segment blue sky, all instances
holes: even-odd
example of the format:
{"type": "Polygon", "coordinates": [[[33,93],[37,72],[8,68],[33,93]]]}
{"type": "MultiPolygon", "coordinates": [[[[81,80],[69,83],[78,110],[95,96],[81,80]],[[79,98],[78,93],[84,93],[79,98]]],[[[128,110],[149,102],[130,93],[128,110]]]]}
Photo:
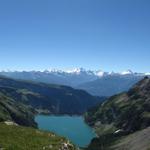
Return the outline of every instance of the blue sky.
{"type": "Polygon", "coordinates": [[[64,69],[76,67],[82,67],[92,69],[101,69],[107,71],[120,71],[128,69],[139,72],[150,72],[150,0],[12,0],[1,0],[0,3],[0,70],[4,69],[29,70],[38,70],[52,68],[64,69]]]}

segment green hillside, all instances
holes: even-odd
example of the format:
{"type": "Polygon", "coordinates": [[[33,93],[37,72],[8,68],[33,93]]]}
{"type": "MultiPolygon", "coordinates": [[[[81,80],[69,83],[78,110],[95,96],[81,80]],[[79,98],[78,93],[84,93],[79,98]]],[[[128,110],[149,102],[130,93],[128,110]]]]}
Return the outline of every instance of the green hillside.
{"type": "Polygon", "coordinates": [[[24,103],[24,104],[32,106],[35,109],[41,112],[43,111],[44,112],[56,114],[80,114],[84,113],[87,109],[95,105],[101,101],[101,98],[95,97],[82,90],[77,90],[70,87],[57,85],[48,84],[31,82],[27,81],[15,80],[4,77],[0,77],[0,91],[2,91],[6,96],[10,97],[15,100],[15,101],[24,103]]]}
{"type": "MultiPolygon", "coordinates": [[[[51,107],[53,107],[52,101],[56,100],[54,96],[53,99],[49,99],[51,95],[51,92],[56,92],[58,95],[57,99],[64,88],[65,91],[65,87],[63,88],[58,86],[52,85],[33,83],[22,81],[12,80],[1,76],[0,81],[0,149],[5,150],[50,150],[48,149],[56,150],[76,150],[75,146],[70,143],[69,141],[62,137],[54,135],[53,133],[41,131],[37,129],[37,125],[34,120],[34,117],[37,112],[36,110],[44,111],[45,109],[48,112],[52,111],[51,107]],[[58,89],[58,94],[55,89],[58,89]],[[50,96],[48,96],[50,92],[50,96]]],[[[63,104],[63,99],[62,102],[63,104]]]]}
{"type": "Polygon", "coordinates": [[[57,136],[55,134],[48,132],[41,131],[36,129],[19,126],[11,125],[5,125],[4,123],[0,123],[0,149],[9,150],[64,150],[66,146],[67,147],[66,150],[76,150],[75,146],[68,142],[65,138],[57,136]]]}
{"type": "Polygon", "coordinates": [[[118,141],[122,136],[126,136],[135,132],[146,128],[150,126],[150,79],[146,76],[143,80],[138,83],[131,89],[126,93],[122,93],[118,95],[116,95],[110,98],[99,106],[95,107],[85,114],[85,119],[90,125],[94,127],[96,131],[99,136],[99,138],[93,140],[91,145],[89,147],[94,149],[89,149],[92,150],[101,150],[105,149],[109,150],[110,144],[114,145],[116,141],[118,141]]]}
{"type": "Polygon", "coordinates": [[[16,122],[18,124],[26,126],[31,126],[36,127],[36,123],[34,121],[34,116],[35,112],[31,107],[24,105],[21,103],[15,101],[15,100],[8,96],[3,93],[3,91],[0,91],[0,122],[10,120],[16,122]]]}

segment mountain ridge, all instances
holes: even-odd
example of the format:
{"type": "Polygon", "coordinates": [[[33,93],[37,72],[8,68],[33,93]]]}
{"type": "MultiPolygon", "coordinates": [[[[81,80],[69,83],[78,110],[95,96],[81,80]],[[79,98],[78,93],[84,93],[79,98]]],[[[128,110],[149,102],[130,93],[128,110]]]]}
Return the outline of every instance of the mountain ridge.
{"type": "Polygon", "coordinates": [[[99,70],[93,70],[82,68],[75,68],[73,69],[64,70],[58,69],[47,69],[42,71],[36,70],[28,71],[24,70],[20,71],[14,70],[1,70],[0,73],[8,73],[19,72],[17,73],[26,72],[35,72],[39,73],[37,72],[41,73],[39,72],[44,73],[51,73],[58,74],[56,73],[61,74],[65,73],[68,74],[74,74],[78,75],[82,73],[93,75],[98,76],[96,77],[101,77],[107,75],[130,75],[128,74],[132,75],[130,74],[137,75],[150,75],[150,72],[141,73],[132,71],[131,69],[128,69],[124,71],[120,72],[116,72],[112,71],[110,72],[99,70]]]}
{"type": "Polygon", "coordinates": [[[19,80],[15,80],[10,78],[0,76],[0,90],[8,96],[14,98],[17,102],[21,102],[25,104],[25,105],[29,105],[38,110],[44,110],[50,113],[61,114],[81,114],[86,111],[89,107],[93,106],[100,102],[103,98],[95,97],[82,90],[77,90],[67,86],[56,85],[52,84],[40,83],[28,81],[19,80]]]}
{"type": "Polygon", "coordinates": [[[105,76],[96,80],[88,82],[81,84],[78,86],[76,86],[80,89],[86,90],[88,92],[93,95],[104,96],[108,97],[118,93],[127,91],[135,84],[139,81],[145,77],[143,76],[126,75],[120,76],[121,75],[117,76],[119,75],[115,75],[111,76],[105,76]]]}
{"type": "MultiPolygon", "coordinates": [[[[124,148],[123,142],[127,147],[129,139],[131,140],[130,142],[134,143],[130,137],[130,135],[134,137],[135,140],[139,139],[141,134],[143,135],[144,130],[145,128],[148,132],[149,131],[148,127],[150,126],[150,77],[146,77],[140,81],[131,88],[128,92],[124,92],[113,96],[109,98],[98,106],[88,111],[85,115],[85,119],[89,124],[95,128],[97,133],[99,137],[94,139],[87,149],[92,150],[119,150],[124,148]],[[113,145],[116,148],[112,148],[113,145]],[[139,132],[139,134],[135,133],[139,132]],[[137,135],[138,137],[135,136],[137,135]]],[[[136,141],[136,144],[133,144],[133,148],[134,150],[138,143],[139,145],[137,149],[142,145],[136,141]]],[[[150,145],[146,145],[145,149],[144,150],[148,149],[150,145]]]]}
{"type": "Polygon", "coordinates": [[[105,72],[101,70],[94,70],[96,71],[91,70],[87,70],[83,68],[75,68],[77,69],[69,70],[60,70],[54,69],[42,71],[4,71],[0,72],[0,75],[2,75],[6,76],[10,78],[17,79],[32,81],[53,84],[63,85],[70,86],[77,89],[81,89],[86,91],[95,96],[111,96],[118,93],[125,91],[127,91],[130,87],[143,78],[144,78],[145,75],[149,75],[150,77],[150,73],[137,73],[130,70],[124,71],[122,73],[112,72],[105,72]],[[114,78],[118,79],[115,82],[114,78]],[[108,82],[106,79],[109,79],[109,84],[108,82]],[[115,86],[113,88],[112,84],[113,85],[115,86]]]}

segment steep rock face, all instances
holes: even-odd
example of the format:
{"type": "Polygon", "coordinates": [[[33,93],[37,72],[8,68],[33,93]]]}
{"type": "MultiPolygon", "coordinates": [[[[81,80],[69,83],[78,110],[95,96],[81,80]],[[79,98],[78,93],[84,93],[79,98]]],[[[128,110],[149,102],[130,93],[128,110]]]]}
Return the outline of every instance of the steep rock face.
{"type": "Polygon", "coordinates": [[[112,124],[115,128],[120,128],[127,131],[134,131],[145,128],[146,127],[150,125],[150,79],[146,77],[141,81],[138,83],[126,93],[122,93],[118,95],[113,96],[96,108],[94,108],[90,111],[86,113],[85,117],[88,122],[92,125],[100,124],[100,126],[106,124],[108,125],[112,124]]]}
{"type": "Polygon", "coordinates": [[[150,127],[149,127],[145,129],[144,129],[129,135],[127,137],[123,137],[120,141],[119,139],[118,142],[116,142],[113,146],[109,147],[114,150],[123,150],[121,149],[128,150],[149,150],[150,148],[150,127]]]}
{"type": "Polygon", "coordinates": [[[86,149],[87,150],[149,150],[150,148],[150,127],[148,127],[142,130],[138,131],[137,131],[125,136],[109,135],[102,136],[98,138],[93,139],[91,143],[86,149]]]}
{"type": "Polygon", "coordinates": [[[37,126],[35,122],[34,121],[34,117],[35,111],[31,108],[22,104],[17,102],[13,99],[12,98],[5,95],[4,95],[2,91],[0,91],[0,122],[7,121],[13,121],[20,125],[26,126],[30,126],[35,127],[37,126]]]}
{"type": "MultiPolygon", "coordinates": [[[[138,142],[138,139],[142,139],[139,135],[143,135],[144,130],[142,129],[148,129],[149,132],[150,120],[150,80],[147,76],[144,79],[139,82],[132,88],[127,92],[116,95],[111,97],[103,103],[102,103],[98,106],[88,111],[85,115],[85,119],[89,124],[95,128],[97,133],[100,137],[93,139],[87,150],[117,150],[124,149],[126,144],[126,147],[128,147],[128,142],[133,143],[138,143],[137,149],[138,148],[142,147],[142,143],[138,142]],[[135,132],[140,132],[139,134],[135,132]],[[133,136],[135,138],[130,138],[133,136]],[[139,131],[139,130],[143,130],[143,131],[139,131]]],[[[145,149],[150,147],[149,146],[147,141],[143,144],[145,144],[145,149]]],[[[132,148],[136,150],[136,145],[137,144],[134,144],[132,148]]],[[[150,135],[147,135],[148,138],[150,138],[150,135]]],[[[128,150],[132,150],[130,147],[128,150]]]]}

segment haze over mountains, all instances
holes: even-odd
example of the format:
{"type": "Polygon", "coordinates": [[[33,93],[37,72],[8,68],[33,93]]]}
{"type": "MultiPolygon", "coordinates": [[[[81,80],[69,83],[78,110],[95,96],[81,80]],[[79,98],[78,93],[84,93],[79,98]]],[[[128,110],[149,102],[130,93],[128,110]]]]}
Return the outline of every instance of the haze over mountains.
{"type": "Polygon", "coordinates": [[[1,71],[0,74],[9,77],[16,79],[28,80],[53,84],[65,85],[70,86],[74,88],[86,90],[88,92],[93,95],[100,96],[111,96],[118,93],[125,91],[126,91],[137,82],[142,79],[145,75],[150,75],[150,73],[136,73],[130,70],[124,71],[120,73],[110,72],[106,72],[99,70],[95,71],[91,70],[87,70],[83,68],[75,68],[77,69],[63,71],[65,70],[59,70],[55,69],[42,71],[1,71]]]}

